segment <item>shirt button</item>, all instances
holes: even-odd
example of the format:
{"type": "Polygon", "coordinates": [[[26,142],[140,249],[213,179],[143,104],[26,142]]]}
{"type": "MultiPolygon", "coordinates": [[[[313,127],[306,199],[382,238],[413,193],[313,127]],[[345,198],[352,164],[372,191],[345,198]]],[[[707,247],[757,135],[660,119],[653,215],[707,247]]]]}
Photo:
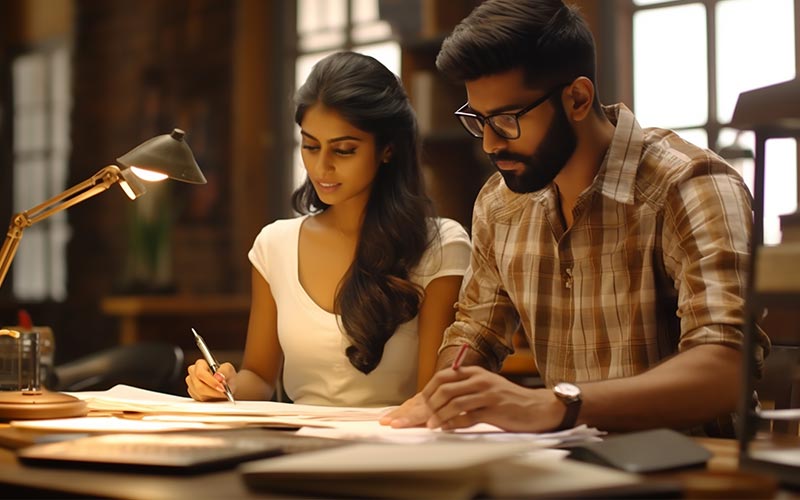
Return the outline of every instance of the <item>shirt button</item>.
{"type": "Polygon", "coordinates": [[[565,271],[565,275],[564,280],[565,286],[567,289],[571,289],[573,284],[573,281],[572,268],[566,268],[565,271]]]}

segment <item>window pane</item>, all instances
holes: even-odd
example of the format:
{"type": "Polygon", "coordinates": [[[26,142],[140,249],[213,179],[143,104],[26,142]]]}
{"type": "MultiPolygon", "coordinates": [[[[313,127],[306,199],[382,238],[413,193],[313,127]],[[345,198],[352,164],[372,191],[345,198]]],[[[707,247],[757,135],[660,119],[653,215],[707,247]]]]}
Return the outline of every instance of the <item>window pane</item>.
{"type": "Polygon", "coordinates": [[[392,34],[391,26],[386,22],[380,21],[367,24],[358,25],[353,28],[352,36],[355,43],[360,44],[378,40],[384,40],[390,38],[392,34]]]}
{"type": "Polygon", "coordinates": [[[353,24],[367,23],[373,21],[379,20],[379,15],[378,0],[353,0],[353,11],[352,15],[353,24]]]}
{"type": "Polygon", "coordinates": [[[396,75],[400,75],[401,59],[401,51],[398,43],[389,41],[382,43],[358,47],[354,48],[354,51],[373,57],[379,61],[396,75]]]}
{"type": "Polygon", "coordinates": [[[45,227],[37,225],[26,229],[24,239],[20,242],[20,246],[13,262],[13,266],[15,278],[13,284],[14,296],[22,300],[40,300],[48,296],[48,282],[47,277],[49,270],[46,265],[47,253],[47,233],[45,227]]]}
{"type": "Polygon", "coordinates": [[[717,46],[718,76],[717,81],[718,103],[717,118],[722,123],[729,123],[739,94],[744,91],[791,79],[795,77],[794,23],[793,0],[726,0],[717,4],[717,46]]]}
{"type": "Polygon", "coordinates": [[[338,29],[344,29],[346,25],[346,0],[298,0],[297,23],[298,35],[302,37],[306,34],[331,28],[338,29]]]}
{"type": "Polygon", "coordinates": [[[780,225],[779,216],[797,210],[797,147],[795,139],[773,139],[766,142],[765,163],[765,188],[764,213],[764,238],[766,244],[776,244],[780,242],[780,225]]]}
{"type": "Polygon", "coordinates": [[[708,134],[706,130],[702,128],[697,128],[695,129],[688,129],[676,131],[677,134],[686,141],[703,148],[708,148],[708,134]]]}
{"type": "MultiPolygon", "coordinates": [[[[767,141],[765,154],[764,239],[765,244],[775,244],[780,243],[781,237],[779,216],[797,210],[797,147],[795,139],[773,139],[767,141]]],[[[727,146],[734,145],[752,152],[755,147],[755,135],[749,131],[739,132],[734,129],[723,129],[720,134],[720,144],[727,146]]],[[[741,174],[751,193],[753,192],[754,176],[754,159],[729,160],[730,164],[741,174]]]]}
{"type": "Polygon", "coordinates": [[[641,126],[680,127],[701,125],[707,121],[708,98],[707,93],[706,16],[704,7],[700,3],[680,6],[641,11],[634,14],[634,110],[641,126]]]}

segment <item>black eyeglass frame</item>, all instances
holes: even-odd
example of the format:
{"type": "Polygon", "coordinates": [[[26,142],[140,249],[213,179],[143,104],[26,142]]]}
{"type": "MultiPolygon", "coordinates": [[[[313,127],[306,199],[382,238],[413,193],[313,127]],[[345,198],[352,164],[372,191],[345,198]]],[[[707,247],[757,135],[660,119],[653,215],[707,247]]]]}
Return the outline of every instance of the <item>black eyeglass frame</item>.
{"type": "Polygon", "coordinates": [[[519,138],[521,134],[521,130],[519,122],[519,118],[531,111],[552,97],[558,91],[569,85],[569,83],[561,83],[554,87],[539,98],[516,113],[502,112],[489,115],[485,117],[477,113],[464,111],[469,105],[469,101],[453,113],[467,132],[472,136],[476,138],[482,138],[484,135],[485,124],[488,122],[493,131],[500,137],[509,140],[514,140],[519,138]],[[511,136],[506,133],[495,124],[493,119],[500,116],[513,117],[516,128],[516,134],[511,136]],[[476,119],[480,122],[481,130],[479,134],[472,131],[464,120],[469,118],[476,119]]]}

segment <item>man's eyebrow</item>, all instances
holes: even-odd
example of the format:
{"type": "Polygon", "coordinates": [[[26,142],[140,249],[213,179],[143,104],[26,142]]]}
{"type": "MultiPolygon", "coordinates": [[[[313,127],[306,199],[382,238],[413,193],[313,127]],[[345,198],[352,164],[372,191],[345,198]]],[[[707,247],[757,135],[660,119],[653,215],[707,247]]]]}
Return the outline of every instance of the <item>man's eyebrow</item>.
{"type": "Polygon", "coordinates": [[[485,113],[481,113],[470,106],[469,107],[472,111],[479,114],[483,116],[489,116],[497,114],[506,113],[524,108],[525,104],[510,104],[494,108],[485,113]]]}
{"type": "MultiPolygon", "coordinates": [[[[341,137],[336,137],[328,140],[327,142],[332,143],[350,140],[361,142],[363,139],[353,136],[339,136],[341,137]]],[[[310,139],[315,141],[320,142],[317,138],[305,131],[301,129],[300,134],[310,139]]]]}

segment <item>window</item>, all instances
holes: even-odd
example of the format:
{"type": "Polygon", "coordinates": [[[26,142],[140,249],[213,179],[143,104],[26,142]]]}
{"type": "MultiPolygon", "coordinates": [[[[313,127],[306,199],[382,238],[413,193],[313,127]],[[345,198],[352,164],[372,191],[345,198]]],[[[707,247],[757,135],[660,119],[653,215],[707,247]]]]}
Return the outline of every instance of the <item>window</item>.
{"type": "MultiPolygon", "coordinates": [[[[706,0],[686,1],[634,0],[633,29],[634,64],[634,109],[640,125],[671,128],[689,141],[716,151],[733,146],[753,151],[755,143],[754,134],[728,128],[739,93],[792,79],[795,75],[796,20],[793,0],[706,0]]],[[[766,244],[780,243],[779,215],[797,209],[797,147],[795,139],[776,139],[767,142],[766,167],[764,236],[766,244]]],[[[752,190],[754,165],[751,161],[730,161],[741,173],[752,190]]]]}
{"type": "MultiPolygon", "coordinates": [[[[67,186],[69,148],[69,120],[71,105],[70,78],[70,53],[65,45],[23,53],[12,62],[14,131],[13,152],[13,203],[15,214],[32,208],[63,191],[67,186]]],[[[20,300],[64,300],[66,296],[66,247],[70,232],[65,212],[60,212],[26,229],[13,263],[13,295],[20,300]]]]}
{"type": "MultiPolygon", "coordinates": [[[[350,50],[369,55],[383,63],[390,70],[399,76],[401,52],[399,44],[393,37],[389,24],[380,18],[378,0],[298,0],[297,22],[298,50],[295,68],[295,87],[298,88],[305,80],[316,62],[328,55],[339,50],[350,50]]],[[[299,152],[299,147],[295,147],[293,173],[294,181],[293,186],[298,187],[305,179],[306,175],[299,152]]],[[[299,131],[295,132],[295,146],[299,145],[299,131]]]]}

